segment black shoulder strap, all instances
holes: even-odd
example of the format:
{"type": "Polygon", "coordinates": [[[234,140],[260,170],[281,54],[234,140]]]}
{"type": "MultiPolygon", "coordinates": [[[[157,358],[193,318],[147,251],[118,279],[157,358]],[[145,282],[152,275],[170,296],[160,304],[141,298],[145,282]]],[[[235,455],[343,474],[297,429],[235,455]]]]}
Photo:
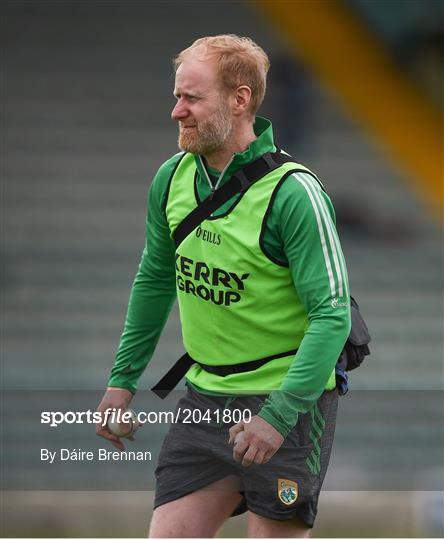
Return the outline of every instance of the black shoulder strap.
{"type": "Polygon", "coordinates": [[[267,174],[285,163],[293,161],[292,157],[284,153],[277,152],[273,153],[268,152],[264,154],[254,161],[234,172],[230,180],[203,201],[191,212],[186,216],[173,233],[173,238],[177,248],[187,236],[216,210],[236,194],[245,192],[251,185],[267,174]]]}

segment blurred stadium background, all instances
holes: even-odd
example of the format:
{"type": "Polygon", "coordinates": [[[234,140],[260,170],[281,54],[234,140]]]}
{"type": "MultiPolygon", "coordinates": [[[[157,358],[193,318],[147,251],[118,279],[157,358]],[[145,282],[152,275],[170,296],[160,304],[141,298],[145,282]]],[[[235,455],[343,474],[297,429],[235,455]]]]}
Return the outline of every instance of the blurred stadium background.
{"type": "MultiPolygon", "coordinates": [[[[2,199],[2,389],[13,391],[103,390],[122,328],[130,286],[143,247],[146,193],[157,166],[176,150],[177,128],[168,117],[173,103],[171,57],[199,36],[230,32],[253,37],[269,53],[272,65],[267,98],[261,112],[272,119],[278,143],[319,174],[333,199],[354,295],[359,299],[373,337],[372,355],[364,367],[352,375],[352,390],[341,402],[336,442],[313,536],[443,536],[443,364],[442,145],[444,2],[440,0],[347,0],[275,2],[213,1],[1,1],[3,74],[2,199]]],[[[64,490],[19,490],[12,479],[3,486],[2,519],[4,536],[145,536],[151,510],[152,491],[72,491],[67,477],[64,490]]],[[[146,388],[182,353],[177,310],[173,312],[151,365],[140,382],[146,388]]],[[[32,479],[35,470],[13,432],[33,438],[40,427],[8,409],[16,418],[6,451],[20,456],[20,472],[32,479]]],[[[244,536],[244,517],[231,520],[220,536],[244,536]]],[[[75,446],[87,448],[95,436],[91,430],[75,446]]]]}

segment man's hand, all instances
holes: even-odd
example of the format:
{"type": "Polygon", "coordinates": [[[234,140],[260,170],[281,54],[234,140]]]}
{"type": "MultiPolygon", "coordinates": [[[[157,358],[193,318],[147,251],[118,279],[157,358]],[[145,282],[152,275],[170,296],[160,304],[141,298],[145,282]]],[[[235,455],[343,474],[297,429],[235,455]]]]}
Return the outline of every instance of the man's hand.
{"type": "MultiPolygon", "coordinates": [[[[132,393],[128,390],[115,387],[108,387],[97,409],[97,411],[102,413],[103,418],[105,418],[105,411],[108,409],[120,409],[124,411],[127,409],[132,398],[132,393]]],[[[103,419],[101,423],[96,423],[96,434],[109,440],[118,450],[123,451],[124,449],[124,444],[120,438],[110,432],[107,425],[102,426],[103,419]]]]}
{"type": "Polygon", "coordinates": [[[229,444],[234,443],[233,456],[236,461],[240,462],[243,466],[247,467],[253,464],[266,464],[281,446],[284,440],[281,434],[266,421],[256,415],[252,417],[250,422],[240,422],[229,429],[229,444]]]}

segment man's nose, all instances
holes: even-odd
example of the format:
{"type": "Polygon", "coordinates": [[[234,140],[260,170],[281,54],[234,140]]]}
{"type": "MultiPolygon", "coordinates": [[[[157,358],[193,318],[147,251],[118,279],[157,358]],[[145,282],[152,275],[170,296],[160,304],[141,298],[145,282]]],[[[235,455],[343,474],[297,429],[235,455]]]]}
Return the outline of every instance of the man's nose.
{"type": "Polygon", "coordinates": [[[181,99],[179,99],[174,107],[172,111],[171,116],[172,119],[177,121],[182,119],[186,117],[188,114],[186,107],[181,99]]]}

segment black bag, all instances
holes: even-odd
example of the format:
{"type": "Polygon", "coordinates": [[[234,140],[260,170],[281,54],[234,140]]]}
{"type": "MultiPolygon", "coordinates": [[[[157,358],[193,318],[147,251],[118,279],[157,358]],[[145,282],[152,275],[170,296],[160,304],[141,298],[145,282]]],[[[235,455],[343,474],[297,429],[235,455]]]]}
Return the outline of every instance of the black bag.
{"type": "Polygon", "coordinates": [[[350,295],[351,307],[351,331],[343,350],[338,360],[338,362],[345,371],[350,371],[359,367],[367,355],[371,354],[368,345],[371,340],[368,328],[359,310],[359,306],[355,299],[350,295]]]}

